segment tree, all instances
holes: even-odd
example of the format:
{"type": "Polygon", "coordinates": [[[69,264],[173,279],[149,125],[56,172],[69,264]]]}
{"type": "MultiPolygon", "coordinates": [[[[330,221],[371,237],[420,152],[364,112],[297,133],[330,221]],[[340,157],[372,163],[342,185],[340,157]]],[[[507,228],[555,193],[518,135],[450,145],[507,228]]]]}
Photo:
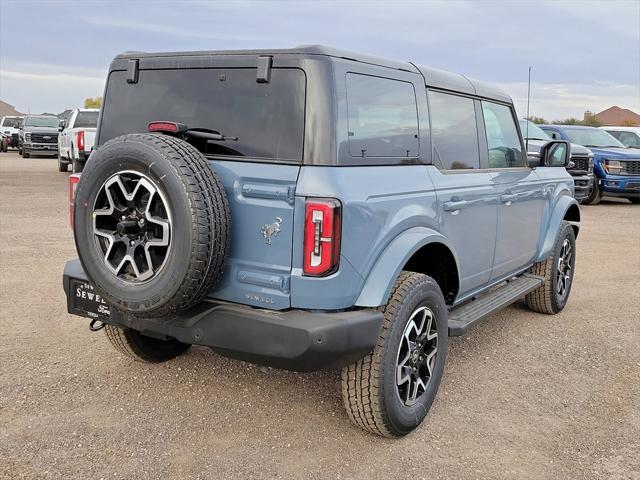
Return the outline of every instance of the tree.
{"type": "Polygon", "coordinates": [[[99,96],[94,98],[88,97],[90,98],[85,98],[84,103],[84,108],[100,108],[102,104],[102,97],[99,96]]]}
{"type": "Polygon", "coordinates": [[[603,124],[600,120],[599,121],[595,115],[588,115],[590,116],[585,116],[584,120],[580,123],[583,125],[596,127],[604,125],[603,124]]]}
{"type": "Polygon", "coordinates": [[[538,124],[547,124],[548,122],[542,117],[531,116],[526,118],[533,123],[538,124]]]}
{"type": "Polygon", "coordinates": [[[577,118],[573,117],[569,117],[569,118],[562,120],[557,120],[553,122],[554,124],[561,125],[582,125],[583,123],[582,121],[577,118]]]}

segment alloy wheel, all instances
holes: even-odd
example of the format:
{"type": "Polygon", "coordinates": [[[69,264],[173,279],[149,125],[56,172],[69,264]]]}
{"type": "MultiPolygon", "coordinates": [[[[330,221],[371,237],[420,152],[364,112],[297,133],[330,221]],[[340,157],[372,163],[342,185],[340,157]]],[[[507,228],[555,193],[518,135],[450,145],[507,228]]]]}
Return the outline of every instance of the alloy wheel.
{"type": "Polygon", "coordinates": [[[418,399],[426,390],[433,373],[438,345],[438,338],[436,320],[432,311],[426,305],[416,309],[411,315],[405,327],[400,344],[397,357],[396,380],[397,392],[401,401],[408,406],[415,404],[418,399]]]}
{"type": "Polygon", "coordinates": [[[93,230],[96,247],[106,266],[114,275],[125,282],[138,283],[148,281],[158,274],[166,262],[171,246],[171,217],[167,203],[160,189],[146,176],[138,172],[130,171],[121,171],[108,178],[100,189],[95,202],[93,212],[93,230]]]}
{"type": "Polygon", "coordinates": [[[558,261],[558,264],[556,274],[556,289],[557,293],[560,298],[564,297],[569,288],[572,277],[572,255],[573,257],[572,247],[569,239],[565,239],[562,245],[558,261]]]}

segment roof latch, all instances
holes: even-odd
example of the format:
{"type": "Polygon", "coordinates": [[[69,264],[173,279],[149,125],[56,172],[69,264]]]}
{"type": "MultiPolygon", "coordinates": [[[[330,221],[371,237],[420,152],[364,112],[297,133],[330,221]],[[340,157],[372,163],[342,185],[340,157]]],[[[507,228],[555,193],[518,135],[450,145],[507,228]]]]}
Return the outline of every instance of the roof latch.
{"type": "Polygon", "coordinates": [[[138,82],[139,66],[139,59],[132,59],[128,61],[127,72],[127,83],[134,84],[138,82]]]}
{"type": "Polygon", "coordinates": [[[269,83],[271,74],[272,62],[272,56],[259,56],[257,66],[257,75],[256,79],[257,83],[269,83]]]}

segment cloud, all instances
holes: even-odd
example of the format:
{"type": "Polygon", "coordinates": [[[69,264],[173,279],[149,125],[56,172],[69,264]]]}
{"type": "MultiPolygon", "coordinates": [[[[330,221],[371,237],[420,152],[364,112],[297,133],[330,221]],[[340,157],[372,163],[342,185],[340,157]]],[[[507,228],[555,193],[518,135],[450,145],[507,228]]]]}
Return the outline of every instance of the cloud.
{"type": "Polygon", "coordinates": [[[60,73],[38,73],[7,70],[0,70],[0,90],[4,99],[10,99],[17,110],[28,113],[41,113],[45,111],[52,113],[58,113],[66,109],[82,106],[84,99],[88,97],[94,97],[102,94],[104,89],[105,76],[98,77],[60,73]]]}

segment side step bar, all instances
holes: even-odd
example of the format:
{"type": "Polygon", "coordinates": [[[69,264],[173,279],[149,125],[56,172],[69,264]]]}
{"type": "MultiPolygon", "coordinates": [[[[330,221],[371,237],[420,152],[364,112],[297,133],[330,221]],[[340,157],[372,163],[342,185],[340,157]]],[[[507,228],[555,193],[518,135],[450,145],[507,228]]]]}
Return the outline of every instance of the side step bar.
{"type": "Polygon", "coordinates": [[[476,297],[476,298],[456,307],[449,312],[449,318],[448,322],[449,330],[449,336],[461,336],[472,326],[485,317],[508,306],[532,291],[541,286],[544,282],[544,278],[529,274],[524,274],[519,277],[513,279],[502,285],[476,297]]]}

